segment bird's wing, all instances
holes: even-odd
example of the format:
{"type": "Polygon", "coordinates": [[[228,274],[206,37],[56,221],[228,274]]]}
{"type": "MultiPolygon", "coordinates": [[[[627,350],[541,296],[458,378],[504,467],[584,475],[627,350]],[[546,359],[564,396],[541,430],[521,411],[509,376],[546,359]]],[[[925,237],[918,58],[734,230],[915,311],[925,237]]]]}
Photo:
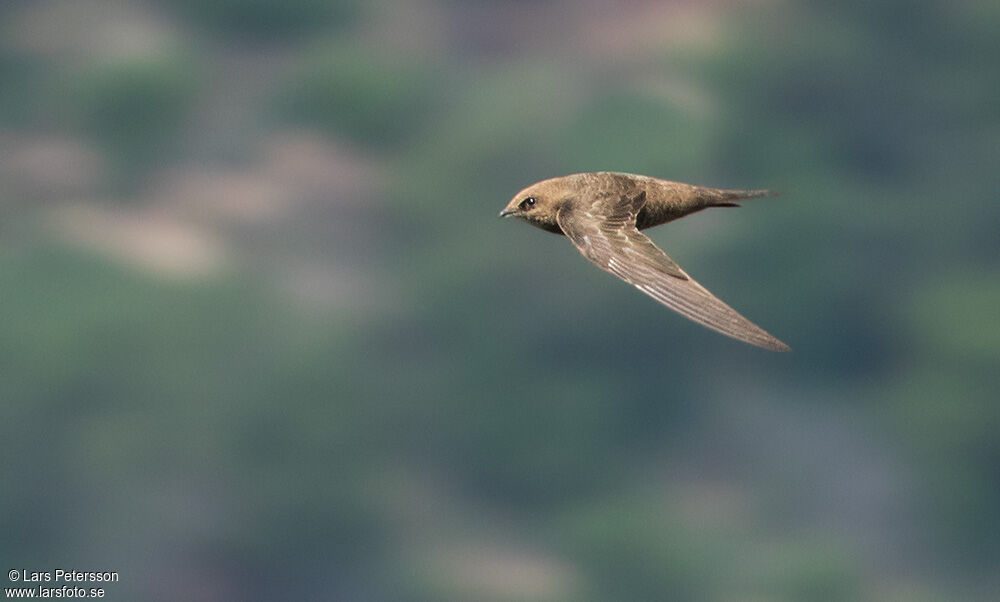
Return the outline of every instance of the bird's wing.
{"type": "Polygon", "coordinates": [[[645,191],[631,195],[609,194],[599,195],[591,200],[578,199],[563,206],[557,214],[557,221],[561,229],[585,257],[600,268],[611,273],[684,316],[707,327],[734,338],[771,350],[786,351],[789,347],[735,311],[695,281],[636,227],[636,217],[645,202],[645,191]]]}

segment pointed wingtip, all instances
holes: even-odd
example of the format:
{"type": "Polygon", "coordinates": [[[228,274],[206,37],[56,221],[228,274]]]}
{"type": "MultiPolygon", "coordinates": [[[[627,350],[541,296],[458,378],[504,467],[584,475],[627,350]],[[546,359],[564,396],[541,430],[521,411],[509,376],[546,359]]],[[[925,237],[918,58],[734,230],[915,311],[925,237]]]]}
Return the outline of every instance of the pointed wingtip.
{"type": "Polygon", "coordinates": [[[783,342],[770,335],[768,339],[761,341],[748,341],[764,349],[777,352],[790,352],[791,348],[783,342]]]}

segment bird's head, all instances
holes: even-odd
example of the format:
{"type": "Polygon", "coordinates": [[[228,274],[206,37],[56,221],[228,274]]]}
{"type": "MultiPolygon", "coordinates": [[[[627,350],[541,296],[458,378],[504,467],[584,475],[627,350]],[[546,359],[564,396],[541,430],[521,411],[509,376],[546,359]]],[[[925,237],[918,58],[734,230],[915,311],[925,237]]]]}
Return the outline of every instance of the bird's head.
{"type": "Polygon", "coordinates": [[[526,188],[515,195],[498,216],[503,217],[517,217],[535,226],[552,232],[561,233],[557,221],[557,215],[560,207],[573,193],[565,178],[557,178],[540,182],[526,188]]]}

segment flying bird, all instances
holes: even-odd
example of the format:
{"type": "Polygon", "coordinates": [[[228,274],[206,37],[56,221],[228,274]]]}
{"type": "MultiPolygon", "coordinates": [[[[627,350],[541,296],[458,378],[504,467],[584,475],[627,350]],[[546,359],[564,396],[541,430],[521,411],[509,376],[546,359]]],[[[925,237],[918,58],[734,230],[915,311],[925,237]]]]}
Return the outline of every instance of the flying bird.
{"type": "Polygon", "coordinates": [[[730,190],[702,187],[645,176],[613,172],[595,172],[569,175],[538,182],[519,192],[500,213],[500,217],[517,217],[543,230],[567,236],[582,255],[600,268],[625,281],[669,308],[694,321],[728,336],[772,351],[788,351],[788,346],[741,315],[701,286],[639,230],[659,225],[710,207],[736,207],[738,201],[772,195],[768,190],[730,190]]]}

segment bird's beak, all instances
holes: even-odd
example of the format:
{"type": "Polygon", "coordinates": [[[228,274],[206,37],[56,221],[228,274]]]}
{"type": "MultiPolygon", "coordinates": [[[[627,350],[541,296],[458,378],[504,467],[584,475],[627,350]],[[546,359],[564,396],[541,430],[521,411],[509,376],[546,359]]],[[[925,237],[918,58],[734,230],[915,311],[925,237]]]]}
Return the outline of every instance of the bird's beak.
{"type": "Polygon", "coordinates": [[[516,212],[513,210],[507,209],[503,209],[499,214],[499,217],[507,217],[514,214],[516,212]]]}

